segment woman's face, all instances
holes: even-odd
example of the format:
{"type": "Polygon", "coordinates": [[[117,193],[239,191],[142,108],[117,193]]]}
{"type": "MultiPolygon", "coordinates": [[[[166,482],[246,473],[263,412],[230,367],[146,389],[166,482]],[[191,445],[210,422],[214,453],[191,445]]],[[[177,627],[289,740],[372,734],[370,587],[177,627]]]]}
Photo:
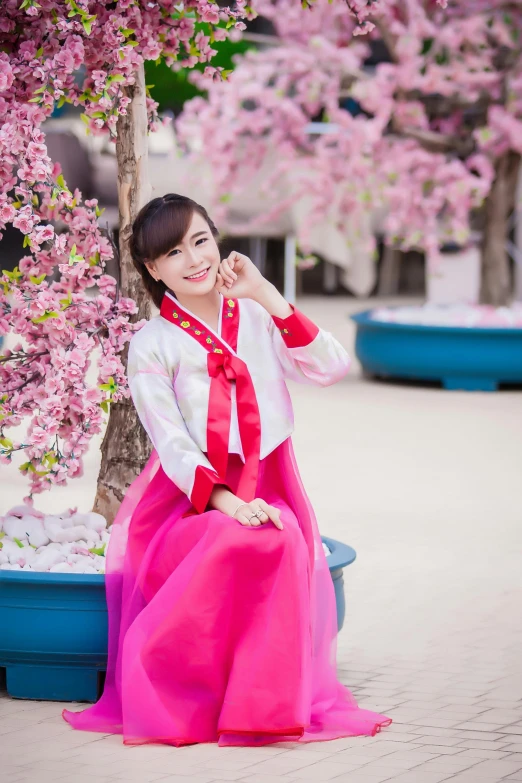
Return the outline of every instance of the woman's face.
{"type": "Polygon", "coordinates": [[[163,281],[167,287],[177,295],[204,295],[210,292],[215,286],[217,273],[220,261],[220,252],[209,226],[203,217],[199,213],[194,212],[189,228],[182,240],[177,246],[172,248],[164,255],[151,262],[146,263],[147,268],[152,276],[163,281]]]}

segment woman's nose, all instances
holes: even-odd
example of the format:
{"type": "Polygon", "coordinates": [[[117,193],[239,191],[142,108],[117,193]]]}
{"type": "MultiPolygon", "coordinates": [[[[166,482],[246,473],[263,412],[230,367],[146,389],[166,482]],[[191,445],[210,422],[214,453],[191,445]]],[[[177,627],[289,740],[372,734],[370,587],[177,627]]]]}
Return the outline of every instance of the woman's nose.
{"type": "Polygon", "coordinates": [[[188,249],[186,253],[187,262],[189,267],[190,268],[199,266],[200,260],[197,253],[195,249],[188,249]]]}

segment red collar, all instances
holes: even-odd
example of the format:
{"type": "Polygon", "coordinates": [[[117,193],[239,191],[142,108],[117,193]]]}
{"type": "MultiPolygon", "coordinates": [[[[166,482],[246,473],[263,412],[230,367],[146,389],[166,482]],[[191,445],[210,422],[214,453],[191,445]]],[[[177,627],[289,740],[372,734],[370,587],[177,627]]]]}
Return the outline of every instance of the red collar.
{"type": "Polygon", "coordinates": [[[208,326],[182,307],[178,301],[171,295],[166,293],[162,301],[160,312],[162,317],[190,333],[196,340],[203,347],[209,352],[228,352],[230,348],[234,354],[237,350],[240,311],[238,301],[230,298],[223,298],[221,313],[221,338],[208,326]]]}

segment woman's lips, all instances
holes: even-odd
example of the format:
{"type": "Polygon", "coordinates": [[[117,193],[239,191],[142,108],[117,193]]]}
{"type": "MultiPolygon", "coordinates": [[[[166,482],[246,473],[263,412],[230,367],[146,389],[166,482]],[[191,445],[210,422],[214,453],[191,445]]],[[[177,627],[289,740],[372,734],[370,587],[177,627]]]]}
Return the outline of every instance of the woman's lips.
{"type": "Polygon", "coordinates": [[[198,282],[206,279],[210,270],[210,266],[205,272],[205,273],[200,275],[200,276],[194,278],[188,277],[183,278],[190,282],[198,282]]]}

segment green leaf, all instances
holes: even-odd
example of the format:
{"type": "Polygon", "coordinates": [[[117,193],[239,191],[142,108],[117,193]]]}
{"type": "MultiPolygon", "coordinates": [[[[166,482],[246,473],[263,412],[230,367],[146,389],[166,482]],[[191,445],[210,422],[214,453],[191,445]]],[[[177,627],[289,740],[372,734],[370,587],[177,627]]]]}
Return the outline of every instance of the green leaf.
{"type": "Polygon", "coordinates": [[[113,377],[110,377],[107,384],[99,384],[99,388],[106,391],[114,392],[118,388],[118,384],[115,381],[113,377]]]}
{"type": "Polygon", "coordinates": [[[72,296],[70,291],[67,297],[59,300],[62,306],[62,309],[67,309],[65,308],[72,304],[72,296]]]}
{"type": "Polygon", "coordinates": [[[33,284],[38,285],[39,285],[45,280],[46,276],[45,272],[44,274],[41,275],[36,277],[37,276],[30,276],[30,280],[33,284]]]}
{"type": "Polygon", "coordinates": [[[24,248],[28,246],[31,247],[31,241],[29,235],[25,234],[27,235],[24,235],[23,246],[24,248]]]}
{"type": "Polygon", "coordinates": [[[49,319],[50,318],[58,317],[59,314],[55,311],[49,311],[51,312],[47,312],[43,315],[37,318],[32,318],[31,321],[36,324],[42,323],[49,319]]]}
{"type": "Polygon", "coordinates": [[[56,179],[56,182],[60,187],[65,188],[66,186],[63,174],[59,174],[56,179]]]}
{"type": "Polygon", "coordinates": [[[77,248],[76,244],[74,244],[71,249],[69,257],[69,265],[71,266],[84,260],[83,256],[82,255],[77,253],[77,248]]]}
{"type": "Polygon", "coordinates": [[[82,20],[82,24],[85,31],[87,35],[91,35],[92,25],[93,23],[96,19],[96,15],[88,17],[84,17],[82,20]]]}
{"type": "Polygon", "coordinates": [[[11,449],[13,447],[13,443],[10,439],[3,437],[1,438],[0,439],[0,445],[1,445],[5,448],[11,449]]]}
{"type": "Polygon", "coordinates": [[[105,555],[106,543],[104,542],[102,546],[97,548],[97,547],[90,548],[88,551],[96,555],[104,556],[105,555]]]}
{"type": "Polygon", "coordinates": [[[87,125],[89,125],[89,118],[86,113],[82,113],[80,116],[81,120],[87,125]]]}
{"type": "Polygon", "coordinates": [[[108,414],[109,410],[109,405],[108,401],[102,401],[100,404],[100,406],[104,412],[108,414]]]}
{"type": "Polygon", "coordinates": [[[125,81],[125,76],[122,74],[114,74],[110,76],[109,76],[106,83],[110,84],[114,82],[121,82],[125,81]]]}
{"type": "Polygon", "coordinates": [[[41,461],[45,463],[50,467],[57,462],[58,462],[58,460],[53,451],[48,451],[43,457],[41,461]]]}
{"type": "Polygon", "coordinates": [[[24,548],[24,546],[20,540],[16,537],[13,537],[13,541],[16,543],[19,548],[24,548]]]}
{"type": "Polygon", "coordinates": [[[11,281],[15,282],[22,278],[22,273],[19,269],[17,265],[13,270],[11,273],[9,270],[2,269],[3,274],[7,276],[11,281]]]}

